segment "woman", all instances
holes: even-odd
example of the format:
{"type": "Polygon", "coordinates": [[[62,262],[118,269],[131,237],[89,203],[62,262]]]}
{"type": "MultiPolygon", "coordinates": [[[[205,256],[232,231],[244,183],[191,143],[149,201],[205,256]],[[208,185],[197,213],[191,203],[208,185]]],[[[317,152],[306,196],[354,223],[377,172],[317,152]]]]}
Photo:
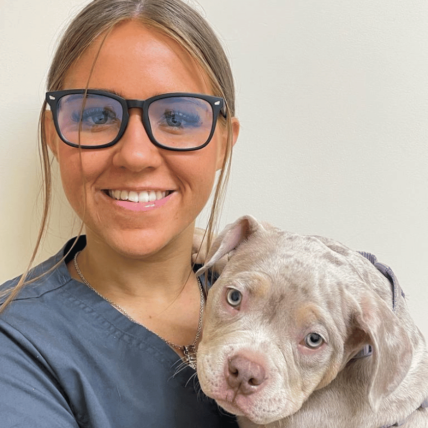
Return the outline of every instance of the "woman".
{"type": "Polygon", "coordinates": [[[209,26],[195,11],[179,0],[97,0],[90,3],[71,23],[58,48],[48,76],[48,91],[41,118],[41,135],[47,197],[41,236],[48,216],[50,186],[49,149],[59,164],[65,195],[84,225],[85,234],[69,241],[59,253],[26,274],[3,285],[3,302],[0,320],[0,356],[2,363],[0,379],[2,426],[61,427],[206,427],[235,426],[235,420],[198,392],[197,382],[193,382],[195,353],[200,336],[204,306],[203,284],[198,282],[191,261],[195,219],[206,203],[214,185],[216,171],[221,170],[216,188],[209,230],[213,227],[226,178],[232,147],[238,136],[239,124],[234,115],[234,87],[229,65],[221,46],[209,26]]]}

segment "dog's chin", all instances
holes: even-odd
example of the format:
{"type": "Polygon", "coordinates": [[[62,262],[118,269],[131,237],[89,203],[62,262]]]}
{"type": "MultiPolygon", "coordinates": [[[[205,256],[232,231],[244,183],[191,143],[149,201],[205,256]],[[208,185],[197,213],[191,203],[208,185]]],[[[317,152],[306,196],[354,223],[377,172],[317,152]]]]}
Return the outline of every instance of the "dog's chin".
{"type": "Polygon", "coordinates": [[[228,401],[223,400],[219,400],[217,399],[216,401],[218,405],[228,412],[234,415],[239,416],[246,416],[245,413],[240,410],[240,408],[233,404],[228,401]]]}
{"type": "Polygon", "coordinates": [[[271,412],[269,415],[261,414],[260,409],[257,409],[257,406],[253,406],[248,404],[246,400],[240,401],[238,396],[233,402],[222,400],[216,399],[217,404],[225,410],[230,413],[239,417],[243,417],[247,419],[253,423],[257,425],[265,425],[279,420],[284,417],[281,415],[274,415],[273,417],[271,412]]]}

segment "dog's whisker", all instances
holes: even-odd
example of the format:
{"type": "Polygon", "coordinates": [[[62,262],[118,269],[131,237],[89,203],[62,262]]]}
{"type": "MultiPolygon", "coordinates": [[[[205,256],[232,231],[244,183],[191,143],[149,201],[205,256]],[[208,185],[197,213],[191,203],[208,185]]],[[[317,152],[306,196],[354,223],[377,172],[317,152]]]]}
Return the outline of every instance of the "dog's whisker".
{"type": "Polygon", "coordinates": [[[197,391],[198,394],[202,391],[197,373],[195,373],[195,376],[193,378],[193,384],[195,391],[197,391]]]}
{"type": "Polygon", "coordinates": [[[184,370],[185,370],[186,367],[182,367],[178,369],[174,372],[173,377],[177,376],[179,374],[184,370]]]}
{"type": "Polygon", "coordinates": [[[185,385],[185,387],[187,387],[189,383],[193,378],[194,382],[196,378],[197,380],[197,374],[196,372],[192,374],[187,381],[185,385]]]}
{"type": "Polygon", "coordinates": [[[176,373],[180,372],[188,366],[184,363],[180,363],[182,364],[177,365],[176,369],[175,367],[176,373]]]}
{"type": "Polygon", "coordinates": [[[198,387],[198,388],[196,392],[197,392],[197,400],[202,400],[202,396],[203,392],[199,384],[198,387]]]}
{"type": "Polygon", "coordinates": [[[173,377],[177,376],[180,373],[188,367],[188,366],[185,362],[180,359],[174,363],[172,367],[177,366],[175,369],[174,374],[171,376],[173,377]]]}
{"type": "Polygon", "coordinates": [[[177,365],[186,364],[180,357],[179,359],[177,359],[175,363],[174,362],[173,366],[177,365]]]}

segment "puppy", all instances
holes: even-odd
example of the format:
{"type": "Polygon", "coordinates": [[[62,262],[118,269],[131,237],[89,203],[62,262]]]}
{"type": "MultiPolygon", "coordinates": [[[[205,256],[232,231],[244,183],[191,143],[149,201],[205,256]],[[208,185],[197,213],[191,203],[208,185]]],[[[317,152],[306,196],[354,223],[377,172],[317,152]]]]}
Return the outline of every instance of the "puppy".
{"type": "Polygon", "coordinates": [[[409,316],[405,300],[391,270],[375,262],[333,240],[314,236],[302,236],[282,231],[267,224],[260,224],[253,217],[245,216],[228,226],[213,243],[200,274],[211,268],[228,253],[229,260],[208,295],[202,338],[198,351],[197,370],[202,390],[228,412],[237,415],[240,427],[291,428],[385,428],[400,425],[407,428],[428,428],[428,354],[424,338],[409,316]]]}

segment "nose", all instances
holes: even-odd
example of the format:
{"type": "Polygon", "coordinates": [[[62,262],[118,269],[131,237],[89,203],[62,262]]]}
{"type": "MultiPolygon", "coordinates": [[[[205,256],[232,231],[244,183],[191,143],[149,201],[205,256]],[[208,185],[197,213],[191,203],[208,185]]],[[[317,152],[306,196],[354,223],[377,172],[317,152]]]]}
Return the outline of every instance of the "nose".
{"type": "Polygon", "coordinates": [[[122,137],[116,146],[116,151],[113,162],[116,166],[125,168],[136,173],[147,168],[156,168],[162,161],[162,156],[159,148],[154,145],[150,140],[144,127],[141,117],[142,112],[138,109],[130,109],[130,115],[127,127],[122,137]]]}
{"type": "Polygon", "coordinates": [[[231,388],[245,395],[249,395],[257,391],[262,387],[264,382],[266,379],[266,373],[264,367],[258,363],[252,361],[246,357],[241,355],[238,355],[229,360],[226,374],[227,382],[231,388]]]}

